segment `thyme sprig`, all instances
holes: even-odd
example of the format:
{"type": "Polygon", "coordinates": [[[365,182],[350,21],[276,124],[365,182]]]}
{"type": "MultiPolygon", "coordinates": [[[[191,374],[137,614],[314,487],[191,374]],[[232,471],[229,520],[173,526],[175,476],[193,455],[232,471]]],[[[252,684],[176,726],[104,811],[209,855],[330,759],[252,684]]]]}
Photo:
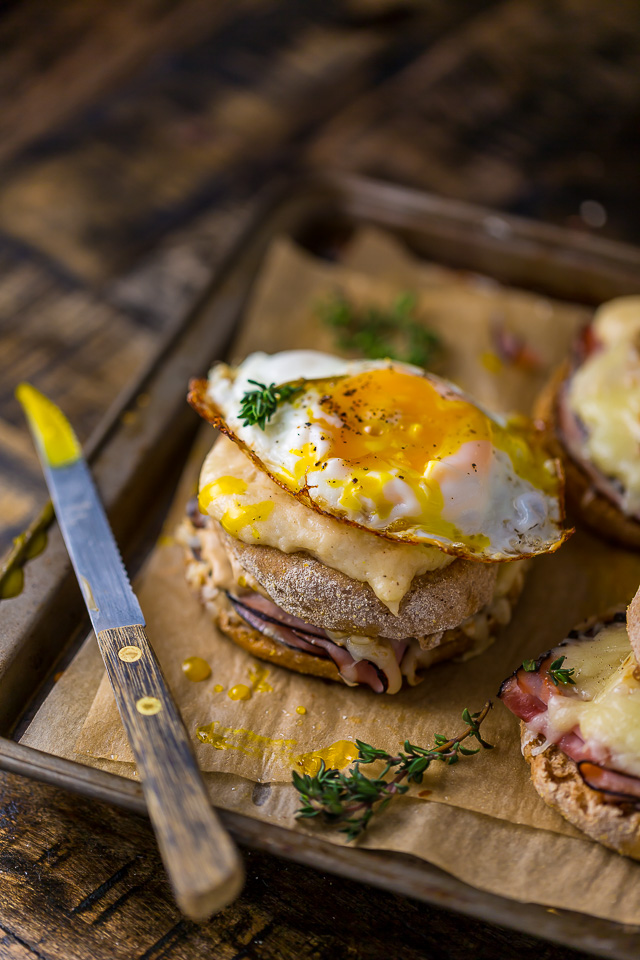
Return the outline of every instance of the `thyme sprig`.
{"type": "Polygon", "coordinates": [[[301,820],[321,816],[327,824],[343,824],[339,830],[346,834],[348,841],[355,840],[367,827],[374,813],[384,810],[394,796],[406,793],[410,783],[421,784],[425,773],[433,761],[438,760],[450,765],[458,762],[461,756],[468,756],[479,752],[480,748],[491,749],[492,745],[481,737],[480,727],[492,706],[491,701],[487,701],[481,711],[472,714],[466,707],[462,714],[466,729],[456,737],[450,738],[440,734],[435,734],[433,746],[424,748],[405,741],[401,752],[394,756],[357,739],[358,757],[349,771],[343,773],[336,768],[327,768],[322,760],[318,773],[314,776],[292,772],[293,784],[301,796],[302,805],[295,815],[301,820]],[[381,760],[386,765],[378,777],[370,778],[360,771],[360,766],[376,762],[381,760]],[[462,743],[470,737],[476,739],[480,746],[474,749],[463,747],[462,743]],[[386,778],[393,771],[392,779],[386,778]]]}
{"type": "Polygon", "coordinates": [[[264,431],[266,422],[272,417],[279,403],[287,400],[303,389],[303,384],[287,384],[279,386],[272,382],[269,386],[251,379],[247,381],[259,389],[245,392],[241,400],[241,406],[239,415],[244,426],[257,425],[264,431]]]}
{"type": "Polygon", "coordinates": [[[548,672],[553,683],[557,686],[561,683],[567,685],[575,685],[576,682],[573,676],[575,672],[575,668],[563,668],[562,665],[567,657],[561,656],[552,662],[548,672]]]}
{"type": "MultiPolygon", "coordinates": [[[[549,668],[548,673],[555,686],[560,684],[569,685],[575,685],[576,682],[574,678],[575,668],[563,668],[563,664],[566,658],[565,656],[560,656],[552,662],[549,668]]],[[[524,660],[522,666],[526,672],[535,672],[538,665],[535,660],[524,660]]]]}
{"type": "Polygon", "coordinates": [[[416,297],[412,292],[402,292],[387,309],[374,305],[357,307],[341,292],[317,304],[317,312],[324,324],[335,331],[337,346],[344,350],[355,351],[360,355],[372,359],[390,358],[426,367],[432,365],[442,350],[441,340],[435,332],[415,319],[416,297]]]}

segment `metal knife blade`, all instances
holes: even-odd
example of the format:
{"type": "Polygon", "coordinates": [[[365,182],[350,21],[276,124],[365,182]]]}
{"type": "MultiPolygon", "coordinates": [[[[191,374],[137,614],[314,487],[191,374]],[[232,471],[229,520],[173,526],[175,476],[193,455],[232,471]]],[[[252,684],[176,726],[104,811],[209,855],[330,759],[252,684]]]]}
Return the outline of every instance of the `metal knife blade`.
{"type": "Polygon", "coordinates": [[[97,491],[71,426],[54,404],[27,383],[18,386],[17,395],[27,415],[36,444],[58,521],[95,631],[130,625],[146,625],[138,600],[134,593],[97,491]]]}
{"type": "Polygon", "coordinates": [[[81,460],[68,466],[53,468],[42,464],[58,521],[96,633],[106,629],[130,625],[146,625],[137,597],[132,588],[105,513],[85,461],[81,460]]]}

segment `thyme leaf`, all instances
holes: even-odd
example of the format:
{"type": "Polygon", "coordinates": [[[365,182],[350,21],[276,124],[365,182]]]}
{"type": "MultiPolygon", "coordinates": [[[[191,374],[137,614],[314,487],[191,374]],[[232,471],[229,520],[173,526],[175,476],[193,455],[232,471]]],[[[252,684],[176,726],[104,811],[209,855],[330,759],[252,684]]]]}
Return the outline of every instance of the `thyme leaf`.
{"type": "Polygon", "coordinates": [[[478,753],[481,748],[491,749],[492,745],[482,738],[479,728],[493,706],[489,700],[479,712],[473,714],[466,708],[461,715],[466,727],[462,733],[452,738],[436,733],[433,746],[420,747],[405,740],[402,750],[396,756],[357,739],[358,757],[351,769],[344,773],[334,768],[327,768],[322,760],[317,774],[313,776],[292,771],[292,781],[301,798],[301,805],[296,814],[299,819],[321,818],[326,824],[341,824],[340,831],[346,834],[348,842],[354,840],[365,831],[374,813],[384,811],[393,797],[406,793],[410,783],[420,784],[431,763],[437,760],[450,765],[459,761],[460,757],[478,753]],[[359,767],[378,761],[384,762],[384,767],[379,776],[368,778],[359,767]],[[462,748],[462,742],[472,737],[480,743],[476,749],[462,748]]]}
{"type": "Polygon", "coordinates": [[[522,665],[523,669],[527,672],[535,672],[537,668],[536,660],[530,659],[523,661],[522,665]]]}
{"type": "Polygon", "coordinates": [[[257,425],[264,431],[266,423],[273,415],[279,403],[284,402],[303,389],[303,384],[287,384],[278,386],[274,383],[267,385],[254,380],[247,381],[259,389],[245,392],[241,400],[241,406],[239,414],[243,426],[257,425]]]}
{"type": "Polygon", "coordinates": [[[343,350],[352,351],[370,359],[394,359],[424,367],[432,365],[442,351],[441,340],[435,332],[415,319],[416,296],[408,291],[400,294],[387,309],[375,305],[357,307],[342,293],[337,293],[317,305],[317,312],[323,323],[334,330],[337,346],[343,350]]]}

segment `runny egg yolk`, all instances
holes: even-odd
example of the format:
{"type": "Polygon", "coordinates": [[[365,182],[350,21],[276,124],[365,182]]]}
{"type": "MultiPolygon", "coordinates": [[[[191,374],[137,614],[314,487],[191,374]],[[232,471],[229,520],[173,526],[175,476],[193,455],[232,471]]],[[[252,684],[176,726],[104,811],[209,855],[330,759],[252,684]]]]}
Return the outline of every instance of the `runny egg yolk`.
{"type": "Polygon", "coordinates": [[[489,439],[490,421],[478,408],[461,399],[445,399],[427,379],[392,369],[379,369],[341,379],[319,401],[327,416],[314,418],[332,445],[326,457],[333,457],[373,468],[385,460],[423,475],[429,461],[452,454],[467,440],[489,439]]]}
{"type": "MultiPolygon", "coordinates": [[[[397,542],[432,546],[456,555],[494,561],[556,550],[569,533],[563,529],[562,471],[544,448],[542,433],[527,420],[503,419],[487,413],[453,384],[415,368],[386,361],[342,363],[342,373],[288,382],[305,365],[257,355],[255,361],[265,365],[264,382],[278,381],[281,388],[295,382],[295,393],[285,391],[266,422],[248,422],[241,412],[252,361],[234,371],[224,367],[211,373],[205,393],[194,395],[207,411],[207,418],[233,440],[254,465],[303,504],[328,517],[397,542]]],[[[222,521],[244,523],[242,538],[279,538],[277,518],[235,516],[240,507],[258,508],[252,482],[243,494],[212,489],[216,496],[207,508],[205,487],[202,504],[222,521]]],[[[264,492],[264,501],[276,498],[264,492]]]]}
{"type": "Polygon", "coordinates": [[[208,505],[217,497],[232,494],[242,494],[246,492],[248,485],[244,480],[230,476],[223,476],[206,485],[200,492],[198,496],[198,504],[201,513],[206,514],[208,505]]]}
{"type": "MultiPolygon", "coordinates": [[[[323,414],[307,409],[307,421],[320,427],[322,439],[328,443],[320,459],[315,445],[307,442],[298,450],[290,451],[300,458],[296,466],[296,481],[305,476],[308,470],[323,468],[323,462],[333,458],[343,460],[352,467],[358,486],[368,497],[379,480],[367,480],[366,472],[391,470],[401,479],[421,479],[429,484],[430,465],[454,454],[467,441],[486,442],[507,453],[517,474],[545,492],[556,493],[558,480],[545,466],[546,455],[538,456],[529,445],[525,429],[514,422],[508,429],[494,421],[472,403],[451,393],[443,395],[430,380],[391,367],[369,371],[328,383],[318,402],[323,414]]],[[[472,462],[469,468],[480,474],[485,464],[472,462]]]]}
{"type": "Polygon", "coordinates": [[[198,502],[200,511],[205,514],[210,503],[216,498],[234,495],[221,518],[220,522],[224,530],[232,536],[237,537],[242,529],[250,525],[254,539],[259,540],[259,533],[255,524],[268,518],[273,511],[274,503],[269,500],[258,503],[243,504],[236,498],[247,491],[248,485],[244,480],[230,476],[223,476],[203,487],[198,496],[198,502]]]}
{"type": "Polygon", "coordinates": [[[251,526],[252,534],[257,541],[260,537],[259,532],[255,525],[259,522],[268,518],[274,509],[274,502],[269,500],[254,504],[242,505],[235,499],[230,505],[221,518],[220,522],[224,530],[231,536],[237,538],[241,530],[247,526],[251,526]]]}

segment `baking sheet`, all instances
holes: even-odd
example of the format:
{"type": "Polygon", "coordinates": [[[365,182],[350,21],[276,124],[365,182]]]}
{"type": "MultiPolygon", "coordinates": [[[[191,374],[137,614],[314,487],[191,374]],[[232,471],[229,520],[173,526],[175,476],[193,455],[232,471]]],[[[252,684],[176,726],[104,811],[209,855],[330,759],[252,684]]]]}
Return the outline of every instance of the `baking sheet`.
{"type": "MultiPolygon", "coordinates": [[[[406,736],[416,743],[431,742],[434,732],[457,733],[463,706],[478,709],[515,665],[558,641],[576,621],[614,602],[627,602],[640,581],[640,559],[579,533],[555,555],[535,560],[513,622],[490,651],[466,664],[445,664],[432,669],[423,685],[390,698],[331,684],[262,665],[216,633],[182,578],[182,549],[172,541],[172,531],[195,484],[198,467],[214,433],[205,427],[163,535],[142,578],[139,592],[151,637],[188,726],[217,804],[292,827],[297,795],[288,784],[291,768],[306,763],[309,754],[340,744],[333,756],[349,756],[343,745],[356,737],[394,751],[406,736]],[[200,654],[212,664],[212,678],[198,685],[186,680],[181,668],[183,658],[200,654]],[[230,701],[227,691],[238,682],[255,688],[249,701],[230,701]]],[[[415,261],[391,238],[374,230],[357,235],[341,266],[317,261],[282,239],[271,249],[255,291],[247,321],[233,351],[238,358],[254,349],[275,350],[307,346],[333,350],[332,333],[318,322],[316,304],[338,288],[360,303],[389,303],[401,289],[417,292],[419,314],[442,334],[446,348],[445,372],[494,409],[527,408],[550,370],[563,356],[586,313],[580,308],[519,291],[506,290],[486,278],[459,274],[415,261]],[[496,353],[496,331],[522,338],[537,363],[507,363],[496,353]]],[[[514,719],[499,703],[486,722],[485,733],[495,747],[453,767],[433,766],[425,782],[376,821],[363,845],[414,853],[479,887],[501,895],[582,911],[628,923],[640,921],[640,896],[633,893],[638,866],[586,840],[541,801],[529,783],[514,719]]],[[[128,747],[97,652],[89,644],[62,677],[22,740],[29,745],[129,776],[135,775],[128,747]]]]}

